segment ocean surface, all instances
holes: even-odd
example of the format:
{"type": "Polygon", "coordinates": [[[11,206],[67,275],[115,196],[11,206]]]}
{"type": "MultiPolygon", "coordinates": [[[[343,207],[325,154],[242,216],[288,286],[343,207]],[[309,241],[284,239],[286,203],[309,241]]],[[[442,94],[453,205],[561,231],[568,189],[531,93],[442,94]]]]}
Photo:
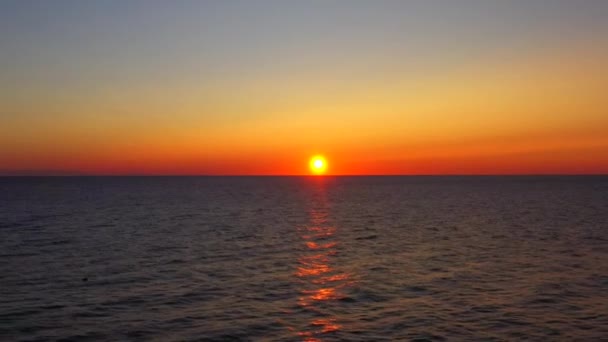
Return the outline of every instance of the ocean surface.
{"type": "Polygon", "coordinates": [[[16,340],[305,341],[564,340],[594,341],[608,338],[608,177],[525,177],[23,177],[0,177],[0,341],[16,340]]]}

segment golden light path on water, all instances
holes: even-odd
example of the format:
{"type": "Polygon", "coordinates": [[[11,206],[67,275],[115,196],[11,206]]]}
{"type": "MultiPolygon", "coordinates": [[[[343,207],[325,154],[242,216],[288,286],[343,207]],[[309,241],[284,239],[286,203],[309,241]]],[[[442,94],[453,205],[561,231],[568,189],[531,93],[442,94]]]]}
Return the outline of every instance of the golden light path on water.
{"type": "Polygon", "coordinates": [[[304,326],[293,330],[296,335],[308,342],[319,342],[323,340],[323,336],[344,329],[340,319],[331,311],[332,305],[345,297],[343,289],[353,283],[352,275],[339,269],[335,259],[338,252],[339,240],[339,229],[330,222],[330,213],[323,182],[316,182],[312,185],[316,187],[317,195],[309,213],[310,221],[308,225],[297,229],[306,250],[297,258],[298,266],[294,274],[299,285],[299,296],[297,303],[302,310],[310,312],[311,319],[304,326]]]}

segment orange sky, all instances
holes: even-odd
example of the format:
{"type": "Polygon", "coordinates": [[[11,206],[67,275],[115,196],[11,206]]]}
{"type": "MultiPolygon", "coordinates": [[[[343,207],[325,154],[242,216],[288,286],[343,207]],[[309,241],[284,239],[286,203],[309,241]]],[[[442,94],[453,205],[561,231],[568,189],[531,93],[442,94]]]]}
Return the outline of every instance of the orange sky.
{"type": "Polygon", "coordinates": [[[48,4],[6,5],[3,12],[9,29],[0,34],[10,52],[0,62],[5,77],[0,80],[0,174],[309,174],[308,159],[319,152],[328,158],[330,174],[589,174],[608,173],[608,27],[598,14],[607,12],[604,4],[587,3],[575,11],[566,5],[491,5],[466,0],[468,9],[453,8],[456,14],[436,5],[412,4],[359,4],[343,9],[316,5],[291,5],[261,2],[268,8],[281,8],[282,17],[260,9],[219,5],[211,15],[204,4],[165,8],[143,2],[125,12],[118,2],[89,9],[70,2],[72,17],[64,13],[68,3],[57,2],[57,9],[48,4]],[[412,9],[417,9],[426,20],[418,20],[412,9]]]}

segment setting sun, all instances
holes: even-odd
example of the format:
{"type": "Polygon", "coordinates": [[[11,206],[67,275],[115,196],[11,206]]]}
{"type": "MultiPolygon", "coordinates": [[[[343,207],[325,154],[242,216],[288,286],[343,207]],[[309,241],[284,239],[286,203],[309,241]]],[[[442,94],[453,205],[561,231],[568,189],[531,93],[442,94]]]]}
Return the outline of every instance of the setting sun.
{"type": "Polygon", "coordinates": [[[326,159],[322,156],[318,155],[311,157],[309,164],[310,169],[313,174],[320,175],[325,173],[327,168],[327,163],[326,159]]]}

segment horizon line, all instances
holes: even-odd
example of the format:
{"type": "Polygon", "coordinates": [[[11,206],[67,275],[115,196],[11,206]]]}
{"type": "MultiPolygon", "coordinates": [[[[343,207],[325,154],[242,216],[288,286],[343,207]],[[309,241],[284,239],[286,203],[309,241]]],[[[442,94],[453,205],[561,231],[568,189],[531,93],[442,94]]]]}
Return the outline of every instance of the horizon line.
{"type": "Polygon", "coordinates": [[[541,176],[608,176],[608,173],[544,173],[498,174],[440,174],[332,174],[324,175],[302,174],[0,174],[0,177],[4,178],[19,177],[29,177],[33,178],[38,177],[309,177],[313,178],[336,177],[485,177],[518,177],[541,176]]]}

